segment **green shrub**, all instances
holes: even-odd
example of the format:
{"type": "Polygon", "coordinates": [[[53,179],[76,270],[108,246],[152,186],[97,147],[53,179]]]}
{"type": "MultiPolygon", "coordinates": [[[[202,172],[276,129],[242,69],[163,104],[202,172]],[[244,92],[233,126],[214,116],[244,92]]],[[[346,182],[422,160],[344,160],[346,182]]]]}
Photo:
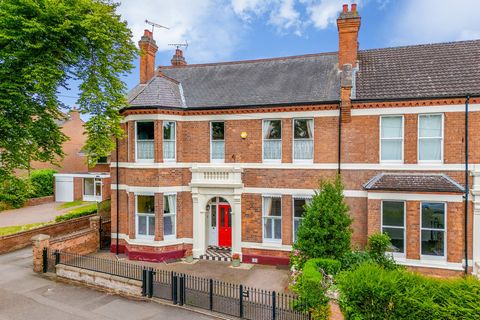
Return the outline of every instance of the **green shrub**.
{"type": "Polygon", "coordinates": [[[335,275],[340,271],[341,267],[341,262],[337,260],[333,259],[325,258],[315,258],[307,261],[304,266],[304,273],[306,273],[308,269],[317,270],[317,273],[321,268],[326,274],[331,275],[335,275]]]}
{"type": "Polygon", "coordinates": [[[0,202],[3,202],[9,206],[16,208],[22,207],[27,199],[29,198],[32,189],[29,180],[27,179],[15,176],[9,176],[0,182],[0,202]]]}
{"type": "Polygon", "coordinates": [[[348,252],[341,257],[340,259],[342,270],[351,270],[356,268],[360,265],[367,262],[373,262],[373,261],[369,253],[364,251],[354,251],[352,252],[348,252]]]}
{"type": "Polygon", "coordinates": [[[370,255],[371,259],[381,266],[387,269],[395,269],[397,266],[392,256],[387,254],[386,255],[387,250],[391,247],[391,242],[390,238],[387,234],[383,233],[375,233],[370,235],[368,239],[367,250],[368,254],[370,255]]]}
{"type": "Polygon", "coordinates": [[[400,269],[394,270],[387,270],[376,264],[366,263],[351,271],[343,272],[336,277],[337,285],[341,292],[341,307],[347,319],[407,319],[411,320],[448,319],[480,319],[480,308],[477,303],[480,299],[480,282],[474,278],[440,279],[429,278],[400,269]]]}
{"type": "Polygon", "coordinates": [[[109,199],[104,201],[103,201],[98,204],[98,213],[102,218],[103,219],[110,219],[111,215],[111,200],[109,199]]]}
{"type": "Polygon", "coordinates": [[[74,209],[70,211],[63,215],[57,216],[55,219],[56,222],[59,222],[68,220],[96,213],[97,211],[97,204],[95,203],[89,205],[74,209]]]}
{"type": "Polygon", "coordinates": [[[346,253],[350,251],[352,229],[350,227],[352,220],[349,214],[349,209],[344,200],[343,191],[343,186],[338,175],[334,181],[322,181],[318,191],[316,191],[310,203],[306,206],[306,210],[304,218],[297,232],[297,238],[293,248],[299,251],[306,258],[328,258],[339,259],[346,253]]]}
{"type": "Polygon", "coordinates": [[[29,178],[31,182],[32,188],[33,189],[30,197],[34,198],[39,197],[49,196],[54,194],[54,175],[57,171],[50,169],[41,169],[32,171],[29,178]]]}

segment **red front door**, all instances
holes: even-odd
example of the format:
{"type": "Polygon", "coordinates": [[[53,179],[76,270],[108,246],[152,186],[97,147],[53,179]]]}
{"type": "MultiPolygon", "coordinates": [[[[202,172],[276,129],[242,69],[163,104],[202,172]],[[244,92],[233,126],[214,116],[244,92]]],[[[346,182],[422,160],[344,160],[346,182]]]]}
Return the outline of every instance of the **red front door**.
{"type": "Polygon", "coordinates": [[[218,226],[219,246],[224,247],[231,247],[231,213],[230,206],[226,204],[218,205],[218,226]]]}

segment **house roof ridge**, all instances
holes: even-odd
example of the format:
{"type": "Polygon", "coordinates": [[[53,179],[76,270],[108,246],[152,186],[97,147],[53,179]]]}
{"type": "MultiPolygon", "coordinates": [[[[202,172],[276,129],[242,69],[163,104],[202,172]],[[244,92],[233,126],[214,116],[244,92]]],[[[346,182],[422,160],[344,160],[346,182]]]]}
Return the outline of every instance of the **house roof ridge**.
{"type": "Polygon", "coordinates": [[[380,48],[362,49],[357,52],[361,53],[364,53],[380,51],[394,50],[401,49],[418,48],[431,47],[442,46],[467,43],[471,43],[480,42],[480,39],[472,39],[470,40],[448,41],[441,42],[437,42],[418,44],[405,45],[393,46],[384,47],[380,48]]]}

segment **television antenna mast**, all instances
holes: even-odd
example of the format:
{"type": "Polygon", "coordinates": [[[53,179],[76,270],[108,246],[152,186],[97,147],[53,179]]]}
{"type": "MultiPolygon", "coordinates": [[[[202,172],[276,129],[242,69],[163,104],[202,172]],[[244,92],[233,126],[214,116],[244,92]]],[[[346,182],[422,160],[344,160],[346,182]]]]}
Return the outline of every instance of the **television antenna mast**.
{"type": "Polygon", "coordinates": [[[174,46],[177,48],[175,49],[180,49],[180,47],[185,47],[186,50],[188,47],[188,43],[185,39],[185,43],[177,43],[167,44],[170,46],[174,46]]]}
{"type": "Polygon", "coordinates": [[[153,33],[155,27],[160,28],[169,29],[171,29],[167,27],[156,23],[148,20],[146,18],[145,23],[146,23],[152,26],[152,28],[151,32],[153,33]]]}

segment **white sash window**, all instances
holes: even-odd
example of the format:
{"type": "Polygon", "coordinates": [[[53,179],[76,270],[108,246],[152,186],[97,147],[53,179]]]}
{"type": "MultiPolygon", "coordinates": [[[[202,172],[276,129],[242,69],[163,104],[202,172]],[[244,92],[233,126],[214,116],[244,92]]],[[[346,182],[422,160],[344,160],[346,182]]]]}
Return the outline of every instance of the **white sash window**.
{"type": "Polygon", "coordinates": [[[166,194],[163,198],[163,228],[164,238],[175,238],[176,234],[176,194],[166,194]]]}
{"type": "Polygon", "coordinates": [[[380,118],[380,161],[403,161],[403,116],[384,116],[380,118]]]}
{"type": "Polygon", "coordinates": [[[443,158],[443,114],[426,114],[424,115],[419,115],[418,122],[418,160],[428,162],[441,162],[443,158]]]}
{"type": "Polygon", "coordinates": [[[155,214],[154,210],[155,208],[153,195],[136,195],[136,233],[138,238],[153,238],[155,234],[155,214]]]}
{"type": "Polygon", "coordinates": [[[263,160],[272,161],[281,161],[282,153],[282,135],[281,120],[263,120],[263,160]]]}
{"type": "Polygon", "coordinates": [[[293,119],[294,125],[294,160],[306,161],[313,160],[313,147],[314,143],[313,136],[313,119],[293,119]]]}
{"type": "Polygon", "coordinates": [[[167,161],[175,161],[176,157],[176,123],[171,121],[164,121],[163,124],[163,159],[167,161]]]}
{"type": "Polygon", "coordinates": [[[264,196],[263,199],[263,220],[264,228],[263,237],[264,241],[269,242],[281,242],[282,236],[282,207],[281,197],[264,196]]]}
{"type": "Polygon", "coordinates": [[[154,162],[154,122],[136,122],[136,160],[143,162],[154,162]]]}
{"type": "Polygon", "coordinates": [[[211,122],[211,160],[214,162],[223,162],[225,157],[225,149],[224,126],[224,122],[211,122]]]}

